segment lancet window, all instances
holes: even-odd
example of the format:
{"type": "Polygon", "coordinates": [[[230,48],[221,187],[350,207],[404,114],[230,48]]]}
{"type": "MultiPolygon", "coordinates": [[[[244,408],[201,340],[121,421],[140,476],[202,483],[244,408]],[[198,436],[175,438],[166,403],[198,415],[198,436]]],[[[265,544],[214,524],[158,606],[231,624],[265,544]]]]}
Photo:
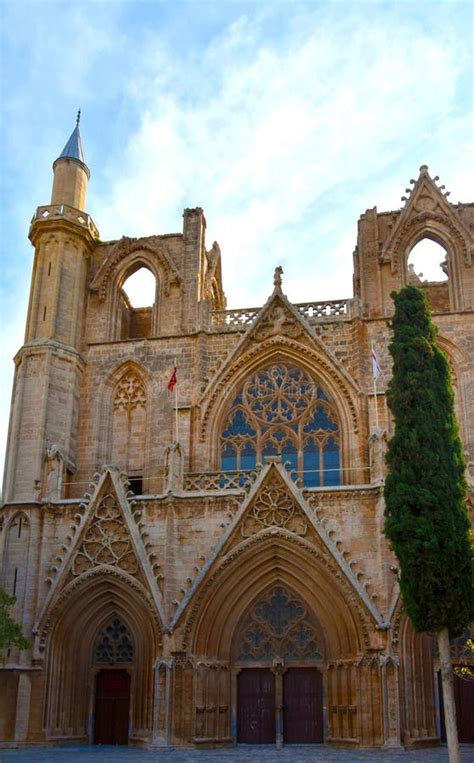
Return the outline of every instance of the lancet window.
{"type": "Polygon", "coordinates": [[[127,472],[132,483],[132,489],[137,492],[136,486],[140,484],[139,493],[143,490],[142,484],[145,458],[145,447],[147,400],[144,382],[134,369],[128,369],[120,379],[115,387],[112,399],[113,407],[112,432],[112,448],[111,461],[127,472]]]}
{"type": "Polygon", "coordinates": [[[236,397],[226,418],[221,437],[221,469],[227,471],[253,469],[257,463],[263,463],[266,456],[279,456],[294,474],[294,478],[301,476],[306,487],[332,486],[340,484],[340,438],[338,420],[334,404],[324,390],[304,371],[295,367],[281,364],[258,372],[245,382],[242,389],[236,397]]]}
{"type": "Polygon", "coordinates": [[[277,586],[264,596],[259,599],[245,619],[238,640],[236,654],[237,663],[269,664],[276,658],[284,659],[285,663],[313,663],[323,660],[323,651],[320,638],[314,621],[301,600],[281,586],[277,586]]]}
{"type": "Polygon", "coordinates": [[[118,617],[114,617],[101,631],[96,641],[94,651],[94,663],[110,664],[124,663],[133,661],[133,642],[129,631],[127,627],[118,617]]]}

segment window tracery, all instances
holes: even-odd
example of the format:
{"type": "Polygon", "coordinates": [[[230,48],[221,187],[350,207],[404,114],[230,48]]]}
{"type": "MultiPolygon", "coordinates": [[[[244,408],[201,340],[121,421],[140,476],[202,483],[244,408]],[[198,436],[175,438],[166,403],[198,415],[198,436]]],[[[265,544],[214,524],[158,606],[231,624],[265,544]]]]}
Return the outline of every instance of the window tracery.
{"type": "Polygon", "coordinates": [[[304,371],[295,367],[281,364],[258,372],[245,382],[242,389],[236,397],[227,416],[221,436],[221,468],[226,471],[252,469],[267,456],[280,456],[283,462],[288,464],[290,469],[302,474],[305,486],[340,485],[340,439],[337,415],[332,401],[320,386],[304,371]]]}
{"type": "Polygon", "coordinates": [[[117,385],[114,397],[114,409],[120,409],[131,410],[136,407],[145,407],[146,403],[146,395],[143,383],[139,377],[131,370],[123,376],[117,385]]]}
{"type": "Polygon", "coordinates": [[[81,545],[73,561],[72,570],[73,575],[80,575],[92,568],[101,565],[115,566],[132,575],[136,574],[138,567],[137,559],[134,552],[130,536],[123,520],[121,512],[113,495],[107,494],[98,505],[91,522],[86,531],[81,545]]]}
{"type": "Polygon", "coordinates": [[[110,461],[124,470],[132,478],[143,477],[145,460],[145,439],[147,419],[147,395],[144,380],[134,368],[127,368],[116,384],[112,394],[112,416],[111,449],[110,461]]]}
{"type": "Polygon", "coordinates": [[[129,630],[118,617],[114,617],[101,631],[96,641],[94,651],[94,663],[109,664],[124,663],[133,661],[133,642],[129,630]]]}
{"type": "Polygon", "coordinates": [[[322,661],[323,653],[315,622],[299,598],[287,591],[282,586],[277,586],[259,600],[245,619],[238,644],[237,661],[245,663],[270,663],[276,658],[282,658],[287,663],[304,663],[322,661]]]}

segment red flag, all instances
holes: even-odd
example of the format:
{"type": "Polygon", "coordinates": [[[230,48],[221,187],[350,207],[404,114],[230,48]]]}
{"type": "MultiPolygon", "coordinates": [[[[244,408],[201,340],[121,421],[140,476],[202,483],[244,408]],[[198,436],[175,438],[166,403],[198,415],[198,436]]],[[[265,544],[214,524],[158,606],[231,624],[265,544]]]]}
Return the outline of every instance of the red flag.
{"type": "Polygon", "coordinates": [[[176,365],[173,369],[173,371],[168,383],[167,387],[170,392],[172,391],[177,383],[177,370],[176,365]]]}

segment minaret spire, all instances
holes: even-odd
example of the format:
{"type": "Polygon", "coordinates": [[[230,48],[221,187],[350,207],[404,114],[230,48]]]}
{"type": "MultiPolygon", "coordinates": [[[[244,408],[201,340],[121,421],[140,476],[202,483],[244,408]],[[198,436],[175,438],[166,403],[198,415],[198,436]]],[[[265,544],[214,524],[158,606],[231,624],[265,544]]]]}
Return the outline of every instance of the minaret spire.
{"type": "Polygon", "coordinates": [[[61,153],[53,164],[54,177],[51,204],[64,204],[85,211],[87,184],[90,177],[90,171],[87,165],[79,125],[82,110],[78,109],[75,127],[61,153]]]}
{"type": "Polygon", "coordinates": [[[67,158],[82,162],[89,178],[90,174],[87,164],[79,126],[80,122],[81,110],[79,109],[77,113],[76,121],[76,125],[74,129],[58,159],[67,158]]]}

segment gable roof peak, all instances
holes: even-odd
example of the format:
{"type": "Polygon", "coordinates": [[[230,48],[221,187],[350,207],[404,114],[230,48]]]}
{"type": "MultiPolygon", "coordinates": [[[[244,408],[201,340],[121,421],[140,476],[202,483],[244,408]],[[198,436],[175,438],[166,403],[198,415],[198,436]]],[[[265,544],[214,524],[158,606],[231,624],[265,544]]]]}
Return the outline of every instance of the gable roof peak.
{"type": "Polygon", "coordinates": [[[414,193],[421,188],[421,186],[427,183],[439,196],[443,196],[447,199],[450,194],[450,191],[445,191],[445,185],[437,185],[437,183],[440,179],[438,174],[431,178],[429,171],[428,165],[424,164],[420,166],[418,179],[411,178],[409,183],[412,187],[407,187],[405,190],[406,195],[401,196],[401,201],[404,202],[406,208],[414,193]]]}

